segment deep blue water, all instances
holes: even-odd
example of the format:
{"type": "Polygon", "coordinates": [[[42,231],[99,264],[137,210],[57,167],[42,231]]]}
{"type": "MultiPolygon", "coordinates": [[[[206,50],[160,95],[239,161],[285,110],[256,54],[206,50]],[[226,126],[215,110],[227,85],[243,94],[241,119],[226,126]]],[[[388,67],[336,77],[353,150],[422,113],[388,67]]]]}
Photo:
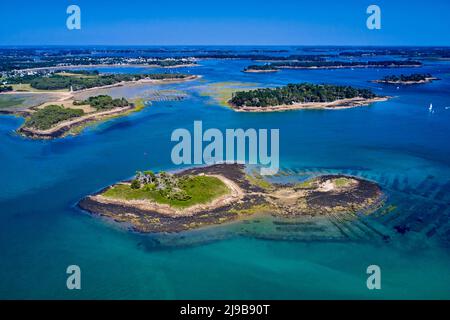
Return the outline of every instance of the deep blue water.
{"type": "MultiPolygon", "coordinates": [[[[23,120],[9,116],[0,116],[0,260],[0,298],[137,298],[142,299],[195,298],[450,298],[450,256],[448,251],[450,202],[450,107],[450,64],[429,62],[419,71],[430,72],[443,80],[426,85],[396,88],[367,82],[392,73],[411,73],[413,69],[304,70],[282,71],[276,74],[245,74],[239,71],[252,62],[241,60],[205,60],[200,67],[176,70],[204,75],[200,81],[165,86],[186,91],[191,95],[185,101],[155,103],[141,112],[91,128],[79,136],[52,141],[32,141],[20,138],[13,133],[23,120]],[[177,169],[170,160],[172,130],[179,128],[192,128],[194,120],[203,120],[203,128],[280,128],[280,160],[283,169],[321,173],[338,172],[362,176],[380,183],[388,197],[388,203],[398,207],[394,217],[381,217],[379,221],[390,228],[403,221],[410,224],[411,231],[387,243],[372,242],[304,242],[274,241],[237,237],[186,247],[161,248],[145,245],[150,237],[131,233],[113,224],[90,216],[74,207],[79,199],[108,185],[132,176],[138,169],[166,170],[177,169]],[[270,114],[238,113],[221,106],[202,94],[200,89],[211,82],[240,81],[272,86],[295,82],[333,83],[372,88],[376,93],[394,96],[391,100],[366,107],[335,111],[296,111],[270,114]],[[73,263],[82,268],[82,291],[67,291],[65,268],[73,263]],[[365,269],[371,264],[378,264],[382,270],[382,291],[367,291],[365,269]],[[438,227],[433,237],[425,234],[434,226],[438,227]],[[435,114],[427,112],[430,102],[434,105],[435,114]]],[[[125,72],[146,72],[140,68],[121,68],[125,72]]]]}

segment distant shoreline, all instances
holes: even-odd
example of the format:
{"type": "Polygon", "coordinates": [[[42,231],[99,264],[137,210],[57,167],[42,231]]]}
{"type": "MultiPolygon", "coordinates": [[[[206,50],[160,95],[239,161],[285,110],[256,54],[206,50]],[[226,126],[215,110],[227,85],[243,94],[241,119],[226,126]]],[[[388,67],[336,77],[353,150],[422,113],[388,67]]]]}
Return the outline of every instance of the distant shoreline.
{"type": "Polygon", "coordinates": [[[49,70],[67,70],[83,68],[92,68],[115,67],[135,67],[158,68],[162,68],[169,69],[173,68],[190,67],[195,67],[200,65],[196,64],[189,63],[191,64],[184,64],[169,66],[163,66],[152,64],[103,64],[81,65],[55,66],[49,67],[42,67],[22,69],[13,70],[11,71],[18,72],[38,71],[49,70]]]}
{"type": "MultiPolygon", "coordinates": [[[[125,223],[131,230],[141,233],[157,233],[164,232],[175,233],[231,223],[250,217],[256,217],[268,213],[282,219],[310,215],[326,216],[339,214],[346,215],[353,212],[362,211],[370,212],[383,205],[383,192],[377,184],[360,178],[341,175],[326,175],[314,177],[305,182],[293,185],[287,184],[272,184],[260,177],[252,176],[246,173],[244,165],[234,164],[217,164],[211,166],[188,168],[177,173],[177,177],[190,176],[211,176],[217,178],[225,184],[230,189],[227,194],[208,202],[180,209],[145,198],[129,199],[112,198],[103,195],[111,188],[119,184],[115,184],[82,199],[78,203],[78,207],[95,216],[107,218],[120,223],[125,223]],[[341,199],[336,203],[336,198],[341,199]]],[[[130,182],[118,182],[121,184],[130,182]]]]}
{"type": "Polygon", "coordinates": [[[332,66],[287,66],[289,65],[283,66],[274,66],[278,69],[341,69],[362,68],[406,68],[417,67],[421,67],[421,65],[417,64],[412,64],[408,65],[406,64],[404,65],[358,65],[344,66],[340,65],[332,66]]]}

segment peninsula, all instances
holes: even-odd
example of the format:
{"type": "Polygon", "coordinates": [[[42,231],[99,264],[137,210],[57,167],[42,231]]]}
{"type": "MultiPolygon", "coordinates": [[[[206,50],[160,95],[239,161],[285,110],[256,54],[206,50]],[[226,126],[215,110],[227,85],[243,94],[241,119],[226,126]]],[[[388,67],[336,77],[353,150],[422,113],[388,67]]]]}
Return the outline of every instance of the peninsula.
{"type": "Polygon", "coordinates": [[[176,73],[148,74],[101,74],[97,71],[75,71],[69,72],[61,71],[52,73],[39,73],[28,75],[8,77],[4,81],[15,91],[31,91],[35,90],[46,91],[52,90],[73,91],[78,91],[90,89],[97,89],[136,83],[160,83],[181,81],[194,80],[199,76],[176,73]]]}
{"type": "Polygon", "coordinates": [[[283,111],[299,109],[341,109],[368,105],[373,102],[384,101],[389,97],[381,97],[376,95],[371,91],[367,89],[359,89],[348,86],[320,85],[305,83],[299,84],[289,84],[286,86],[274,88],[268,88],[234,92],[229,104],[234,110],[244,112],[266,112],[283,111]]]}
{"type": "Polygon", "coordinates": [[[96,122],[127,114],[138,109],[138,105],[128,102],[125,98],[118,99],[114,99],[106,95],[91,97],[83,101],[70,100],[61,102],[61,105],[48,103],[37,107],[31,108],[26,111],[21,113],[26,119],[23,125],[16,131],[24,136],[35,139],[50,139],[63,137],[71,133],[74,134],[78,133],[83,127],[96,122]]]}
{"type": "Polygon", "coordinates": [[[295,184],[273,184],[259,177],[246,174],[243,165],[233,164],[221,164],[211,166],[189,169],[173,174],[162,172],[156,174],[150,171],[137,173],[133,180],[121,182],[82,199],[77,206],[97,216],[106,217],[129,226],[135,231],[147,233],[160,232],[177,232],[236,221],[242,218],[266,213],[287,219],[306,215],[323,216],[374,211],[383,203],[382,191],[377,184],[354,177],[339,175],[317,176],[295,184]]]}

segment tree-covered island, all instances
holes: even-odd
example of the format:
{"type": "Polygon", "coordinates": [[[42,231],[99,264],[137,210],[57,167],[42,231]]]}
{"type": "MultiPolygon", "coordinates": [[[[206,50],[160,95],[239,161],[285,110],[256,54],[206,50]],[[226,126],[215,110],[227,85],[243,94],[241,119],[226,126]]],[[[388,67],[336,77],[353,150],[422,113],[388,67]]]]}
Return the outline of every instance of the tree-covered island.
{"type": "Polygon", "coordinates": [[[13,87],[11,86],[6,86],[0,85],[0,93],[4,92],[8,92],[13,91],[13,87]]]}
{"type": "Polygon", "coordinates": [[[405,74],[397,75],[392,75],[386,76],[383,78],[379,80],[374,80],[373,82],[377,83],[390,84],[406,84],[404,85],[413,84],[420,84],[432,82],[434,80],[439,80],[438,78],[434,77],[430,74],[428,73],[424,74],[414,73],[416,74],[404,75],[405,74]]]}
{"type": "MultiPolygon", "coordinates": [[[[140,232],[178,232],[227,223],[240,220],[259,219],[266,214],[276,217],[280,224],[297,217],[312,216],[349,218],[357,212],[371,213],[383,204],[383,195],[380,188],[375,183],[354,177],[339,175],[318,176],[293,184],[273,184],[264,178],[245,171],[244,165],[232,164],[220,164],[211,166],[193,168],[172,174],[165,172],[155,173],[151,171],[138,172],[132,180],[119,182],[81,200],[77,206],[95,215],[110,218],[117,222],[123,222],[133,230],[140,232]]],[[[266,228],[259,228],[258,235],[263,236],[268,234],[266,228]]]]}
{"type": "Polygon", "coordinates": [[[360,89],[347,86],[342,86],[319,84],[302,83],[300,84],[289,84],[283,87],[258,89],[246,91],[240,91],[233,93],[232,97],[229,103],[236,111],[254,111],[258,112],[269,111],[279,111],[293,109],[301,109],[328,108],[330,109],[354,107],[369,104],[373,102],[386,100],[386,97],[380,97],[376,95],[371,91],[367,89],[360,89]]]}
{"type": "Polygon", "coordinates": [[[270,64],[265,64],[263,65],[251,65],[247,67],[243,70],[243,72],[250,73],[257,73],[272,72],[276,72],[280,70],[270,64]]]}
{"type": "Polygon", "coordinates": [[[242,71],[247,72],[256,72],[259,70],[268,70],[275,71],[279,69],[329,69],[352,68],[386,68],[409,67],[419,67],[423,65],[420,61],[406,60],[373,61],[322,61],[287,61],[275,62],[264,65],[252,65],[247,67],[242,71]]]}

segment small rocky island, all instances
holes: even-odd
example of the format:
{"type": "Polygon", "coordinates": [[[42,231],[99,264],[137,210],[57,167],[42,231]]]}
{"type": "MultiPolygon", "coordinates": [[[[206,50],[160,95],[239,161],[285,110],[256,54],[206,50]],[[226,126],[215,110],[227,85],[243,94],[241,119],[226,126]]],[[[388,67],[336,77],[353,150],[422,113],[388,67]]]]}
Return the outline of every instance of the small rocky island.
{"type": "Polygon", "coordinates": [[[204,167],[192,168],[173,174],[162,172],[156,174],[150,171],[137,173],[133,180],[121,182],[82,199],[77,206],[93,215],[105,217],[129,226],[132,230],[145,233],[176,232],[223,224],[262,214],[269,214],[282,219],[286,219],[305,216],[327,216],[347,213],[368,212],[378,209],[383,202],[382,191],[376,183],[354,177],[341,175],[330,175],[318,176],[295,184],[273,184],[259,176],[251,175],[245,172],[245,166],[237,164],[221,164],[204,167]]]}
{"type": "Polygon", "coordinates": [[[231,99],[229,100],[229,104],[235,111],[248,112],[266,112],[283,111],[299,109],[338,109],[349,108],[368,105],[374,102],[384,101],[389,98],[378,96],[368,89],[359,89],[348,86],[339,86],[333,85],[302,83],[300,84],[289,84],[286,86],[274,88],[267,88],[234,92],[231,99]]]}
{"type": "Polygon", "coordinates": [[[397,85],[398,84],[405,85],[420,84],[429,83],[435,80],[440,80],[437,78],[432,76],[432,75],[428,73],[426,74],[418,74],[404,75],[402,74],[398,76],[399,75],[393,75],[387,76],[380,80],[375,80],[371,82],[377,83],[388,84],[393,84],[397,85]]]}

